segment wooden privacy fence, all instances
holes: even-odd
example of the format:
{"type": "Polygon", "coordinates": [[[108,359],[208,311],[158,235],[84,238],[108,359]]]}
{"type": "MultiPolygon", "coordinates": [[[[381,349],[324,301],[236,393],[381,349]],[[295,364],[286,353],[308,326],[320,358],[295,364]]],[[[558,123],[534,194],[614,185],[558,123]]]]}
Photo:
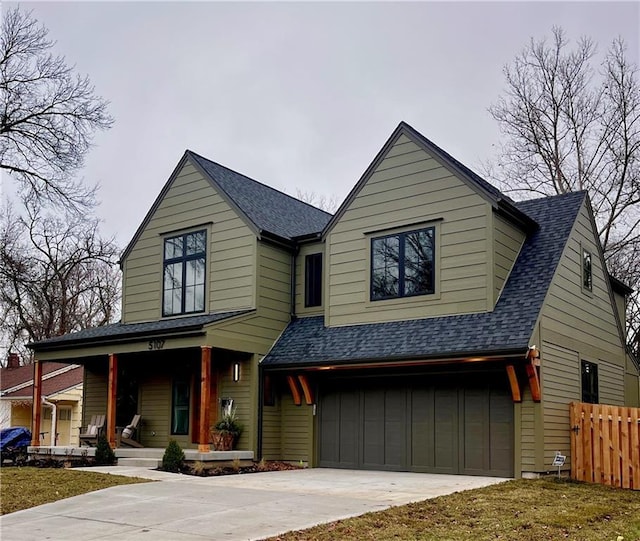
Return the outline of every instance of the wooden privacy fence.
{"type": "Polygon", "coordinates": [[[570,406],[571,440],[571,474],[573,479],[631,489],[640,490],[640,408],[623,407],[573,402],[570,406]]]}

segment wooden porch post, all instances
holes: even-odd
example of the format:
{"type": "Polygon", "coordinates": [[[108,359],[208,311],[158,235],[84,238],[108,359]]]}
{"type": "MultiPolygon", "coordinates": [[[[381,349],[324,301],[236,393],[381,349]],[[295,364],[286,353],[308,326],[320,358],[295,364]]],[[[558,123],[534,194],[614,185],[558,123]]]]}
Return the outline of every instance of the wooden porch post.
{"type": "Polygon", "coordinates": [[[106,437],[111,448],[116,448],[116,408],[117,386],[118,359],[116,354],[109,354],[108,394],[107,401],[107,416],[106,437]]]}
{"type": "Polygon", "coordinates": [[[31,446],[40,446],[41,415],[42,405],[41,401],[42,397],[42,363],[35,358],[34,363],[33,390],[32,422],[32,437],[31,446]]]}
{"type": "Polygon", "coordinates": [[[212,346],[201,346],[201,370],[200,409],[199,430],[198,451],[202,453],[209,452],[210,450],[209,440],[210,420],[211,388],[211,360],[212,346]]]}

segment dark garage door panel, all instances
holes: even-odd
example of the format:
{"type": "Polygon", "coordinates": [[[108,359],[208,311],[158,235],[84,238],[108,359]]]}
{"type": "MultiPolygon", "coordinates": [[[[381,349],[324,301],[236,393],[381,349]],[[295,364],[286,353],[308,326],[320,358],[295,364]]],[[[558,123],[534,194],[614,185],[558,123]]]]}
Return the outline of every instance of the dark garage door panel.
{"type": "Polygon", "coordinates": [[[319,466],[335,467],[503,476],[513,476],[513,406],[507,389],[487,383],[455,387],[450,379],[443,378],[439,381],[430,378],[429,382],[400,384],[389,380],[369,382],[356,388],[353,382],[325,385],[326,391],[321,393],[319,416],[319,466]]]}
{"type": "Polygon", "coordinates": [[[360,418],[359,411],[359,397],[357,393],[341,392],[332,392],[322,397],[322,414],[320,418],[320,434],[325,435],[320,438],[320,455],[324,467],[358,468],[358,451],[359,445],[358,438],[360,418]]]}

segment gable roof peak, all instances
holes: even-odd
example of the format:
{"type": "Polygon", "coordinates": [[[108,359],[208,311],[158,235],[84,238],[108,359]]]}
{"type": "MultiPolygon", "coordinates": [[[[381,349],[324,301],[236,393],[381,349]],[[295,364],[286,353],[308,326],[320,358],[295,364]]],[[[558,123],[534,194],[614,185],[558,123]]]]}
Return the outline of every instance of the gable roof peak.
{"type": "Polygon", "coordinates": [[[247,221],[255,227],[259,234],[266,232],[288,241],[299,237],[321,232],[331,217],[331,214],[278,190],[191,151],[187,149],[186,154],[211,183],[225,195],[247,221]]]}
{"type": "Polygon", "coordinates": [[[341,217],[390,149],[394,145],[401,135],[405,135],[419,147],[428,153],[441,165],[450,171],[491,203],[493,207],[526,231],[535,230],[538,226],[537,222],[518,209],[515,202],[468,167],[460,162],[403,120],[398,125],[329,222],[322,233],[324,237],[341,217]]]}

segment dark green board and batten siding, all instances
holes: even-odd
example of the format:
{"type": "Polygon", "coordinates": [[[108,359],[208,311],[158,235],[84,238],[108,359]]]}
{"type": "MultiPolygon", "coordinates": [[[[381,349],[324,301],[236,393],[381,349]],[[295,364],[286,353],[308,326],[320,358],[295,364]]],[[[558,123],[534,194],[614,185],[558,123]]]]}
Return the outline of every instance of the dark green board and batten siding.
{"type": "Polygon", "coordinates": [[[326,380],[320,387],[318,418],[318,466],[326,467],[513,477],[514,473],[514,407],[502,372],[461,377],[442,376],[356,380],[326,380]]]}

